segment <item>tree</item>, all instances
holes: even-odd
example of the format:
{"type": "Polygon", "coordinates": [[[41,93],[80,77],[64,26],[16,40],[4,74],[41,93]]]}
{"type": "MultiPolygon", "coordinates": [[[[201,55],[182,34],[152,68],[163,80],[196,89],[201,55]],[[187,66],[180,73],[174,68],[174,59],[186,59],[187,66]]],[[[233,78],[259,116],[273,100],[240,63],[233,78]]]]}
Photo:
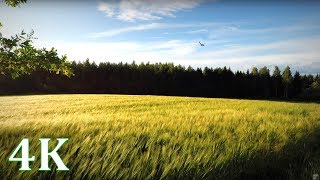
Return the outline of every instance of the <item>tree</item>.
{"type": "Polygon", "coordinates": [[[294,92],[294,96],[295,94],[296,96],[300,94],[302,91],[302,82],[300,74],[297,70],[294,75],[292,83],[294,92]]]}
{"type": "Polygon", "coordinates": [[[5,0],[5,2],[8,6],[15,7],[19,5],[20,4],[26,3],[28,1],[26,0],[5,0]]]}
{"type": "Polygon", "coordinates": [[[317,73],[317,75],[314,79],[314,81],[311,85],[311,88],[316,89],[320,89],[320,77],[317,73]]]}
{"type": "MultiPolygon", "coordinates": [[[[26,3],[28,1],[26,0],[5,0],[5,2],[8,6],[15,7],[19,5],[20,4],[26,3]]],[[[1,22],[0,23],[0,28],[3,26],[1,22]]],[[[0,36],[1,38],[1,34],[0,32],[0,36]]]]}
{"type": "Polygon", "coordinates": [[[273,73],[273,77],[281,77],[281,72],[278,66],[275,66],[274,72],[273,73]]]}
{"type": "Polygon", "coordinates": [[[253,76],[257,76],[259,73],[258,74],[258,69],[255,67],[253,67],[251,73],[253,76]]]}
{"type": "MultiPolygon", "coordinates": [[[[51,72],[60,73],[69,76],[73,74],[70,67],[71,63],[67,61],[67,57],[65,56],[59,57],[56,49],[52,48],[48,50],[44,48],[40,49],[36,48],[32,45],[33,39],[36,39],[33,37],[34,31],[28,34],[23,31],[21,33],[10,37],[11,38],[0,37],[0,75],[10,76],[13,78],[21,77],[19,76],[26,74],[30,74],[35,71],[42,70],[51,72]]],[[[20,4],[26,2],[26,0],[6,0],[6,4],[10,6],[15,7],[20,4]]]]}
{"type": "Polygon", "coordinates": [[[284,92],[284,97],[287,98],[289,97],[289,86],[291,85],[292,81],[292,74],[289,66],[287,66],[284,71],[282,75],[282,80],[285,87],[284,92]]]}
{"type": "Polygon", "coordinates": [[[265,66],[259,69],[260,81],[259,80],[260,87],[260,91],[263,92],[263,96],[266,97],[270,96],[270,90],[269,85],[270,73],[269,69],[265,66]]]}
{"type": "Polygon", "coordinates": [[[254,95],[254,97],[260,96],[258,81],[259,83],[259,73],[257,68],[255,67],[253,67],[251,71],[252,80],[251,84],[252,88],[251,88],[254,95]]]}
{"type": "Polygon", "coordinates": [[[32,45],[33,33],[27,34],[22,30],[21,34],[13,36],[10,38],[0,37],[0,74],[14,78],[20,77],[22,75],[26,74],[30,74],[35,71],[40,70],[44,70],[52,72],[64,74],[68,76],[73,75],[70,67],[71,64],[67,60],[66,56],[59,57],[56,49],[52,48],[48,50],[44,48],[40,49],[36,48],[32,45]]]}
{"type": "Polygon", "coordinates": [[[261,68],[260,67],[259,72],[260,76],[266,78],[270,77],[270,73],[269,69],[265,66],[261,68]]]}
{"type": "Polygon", "coordinates": [[[272,76],[274,84],[273,82],[273,84],[275,91],[275,97],[279,97],[278,96],[279,89],[281,85],[281,72],[278,66],[275,66],[274,71],[272,76]]]}

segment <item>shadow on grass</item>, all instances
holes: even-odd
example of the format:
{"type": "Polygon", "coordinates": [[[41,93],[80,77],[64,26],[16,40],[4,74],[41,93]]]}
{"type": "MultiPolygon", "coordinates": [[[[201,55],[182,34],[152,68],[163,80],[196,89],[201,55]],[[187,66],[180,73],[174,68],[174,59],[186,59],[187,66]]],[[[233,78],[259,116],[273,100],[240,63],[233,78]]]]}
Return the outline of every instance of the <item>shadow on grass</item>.
{"type": "Polygon", "coordinates": [[[317,129],[308,136],[298,140],[299,141],[292,141],[285,146],[280,152],[269,153],[269,155],[262,157],[257,157],[251,160],[248,165],[243,165],[247,169],[242,171],[239,175],[232,179],[312,179],[312,174],[319,173],[320,167],[320,129],[317,129]]]}
{"type": "MultiPolygon", "coordinates": [[[[217,167],[213,170],[205,175],[201,174],[201,168],[203,171],[205,167],[196,167],[192,169],[184,170],[180,171],[182,174],[173,173],[168,175],[165,179],[201,179],[246,180],[289,180],[294,179],[305,180],[311,180],[313,175],[314,174],[320,174],[320,129],[317,129],[309,135],[296,141],[292,141],[285,145],[280,151],[274,152],[268,152],[268,150],[263,150],[255,153],[255,157],[248,158],[247,154],[237,155],[225,163],[221,167],[217,167]]],[[[156,179],[160,179],[160,177],[156,179]]]]}

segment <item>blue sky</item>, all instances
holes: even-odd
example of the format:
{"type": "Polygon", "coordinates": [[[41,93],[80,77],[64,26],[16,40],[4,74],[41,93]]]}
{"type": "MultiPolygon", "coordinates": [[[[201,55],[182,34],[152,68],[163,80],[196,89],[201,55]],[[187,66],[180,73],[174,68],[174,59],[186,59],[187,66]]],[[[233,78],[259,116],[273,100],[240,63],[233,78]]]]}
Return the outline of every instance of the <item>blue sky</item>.
{"type": "Polygon", "coordinates": [[[39,39],[34,42],[39,47],[55,47],[61,55],[66,54],[69,60],[82,61],[87,58],[97,63],[105,61],[116,62],[158,62],[171,62],[187,66],[200,67],[220,67],[227,66],[234,70],[243,70],[250,69],[254,66],[261,67],[265,65],[271,68],[275,65],[282,67],[290,65],[293,70],[298,70],[302,73],[320,73],[320,4],[313,1],[270,1],[240,1],[224,0],[216,1],[194,0],[164,0],[160,1],[148,0],[92,1],[42,1],[30,0],[28,3],[17,8],[6,7],[2,1],[0,6],[0,21],[4,26],[0,31],[5,36],[9,36],[19,32],[23,29],[27,31],[35,29],[35,36],[39,39]],[[205,47],[199,46],[199,41],[205,43],[205,47]]]}

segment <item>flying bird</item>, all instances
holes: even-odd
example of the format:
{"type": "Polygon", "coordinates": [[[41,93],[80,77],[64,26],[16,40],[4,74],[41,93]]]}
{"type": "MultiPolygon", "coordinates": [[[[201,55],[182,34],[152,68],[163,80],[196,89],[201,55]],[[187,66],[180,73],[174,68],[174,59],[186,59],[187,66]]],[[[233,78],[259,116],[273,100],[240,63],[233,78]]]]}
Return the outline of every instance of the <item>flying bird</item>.
{"type": "Polygon", "coordinates": [[[202,46],[206,45],[204,44],[202,44],[199,40],[199,44],[202,46]]]}

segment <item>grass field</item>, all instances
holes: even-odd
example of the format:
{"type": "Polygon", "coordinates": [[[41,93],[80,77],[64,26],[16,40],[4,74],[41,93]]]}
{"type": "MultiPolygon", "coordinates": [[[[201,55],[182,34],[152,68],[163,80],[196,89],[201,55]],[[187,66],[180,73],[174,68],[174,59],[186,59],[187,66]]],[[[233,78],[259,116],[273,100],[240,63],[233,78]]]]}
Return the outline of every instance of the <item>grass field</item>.
{"type": "MultiPolygon", "coordinates": [[[[254,178],[311,179],[313,173],[320,173],[320,104],[310,103],[295,103],[264,101],[178,97],[143,96],[107,95],[35,95],[33,96],[10,96],[0,97],[0,179],[9,178],[20,178],[25,179],[35,176],[42,178],[72,178],[95,179],[99,178],[110,179],[242,179],[254,178]],[[59,171],[39,172],[40,162],[39,142],[38,138],[53,138],[65,137],[70,139],[59,149],[59,154],[70,171],[59,171]],[[36,161],[31,163],[32,171],[19,171],[20,163],[8,161],[9,156],[23,138],[30,138],[30,155],[36,155],[36,161]]],[[[55,168],[54,162],[51,167],[55,168]]]]}

